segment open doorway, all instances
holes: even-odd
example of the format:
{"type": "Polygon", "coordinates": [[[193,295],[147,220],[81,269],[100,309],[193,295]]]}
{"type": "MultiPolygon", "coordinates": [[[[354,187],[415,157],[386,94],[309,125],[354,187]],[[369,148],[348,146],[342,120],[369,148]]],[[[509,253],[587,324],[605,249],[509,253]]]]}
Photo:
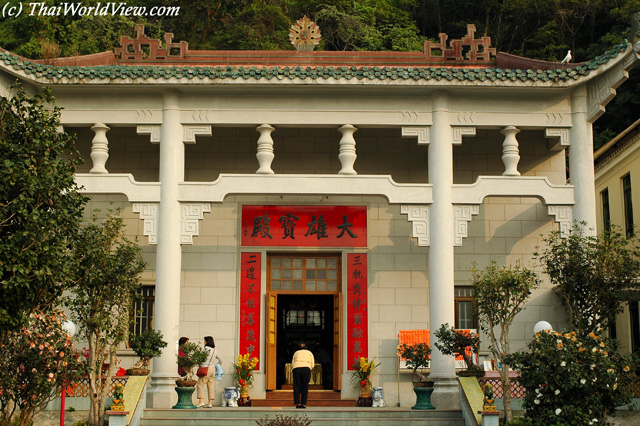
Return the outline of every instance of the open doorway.
{"type": "Polygon", "coordinates": [[[330,295],[287,295],[283,294],[278,296],[278,315],[276,385],[278,389],[286,388],[292,384],[291,369],[290,364],[293,354],[297,349],[300,342],[306,342],[307,348],[313,352],[317,366],[312,373],[310,388],[332,390],[333,386],[333,327],[334,297],[330,295]]]}
{"type": "Polygon", "coordinates": [[[310,389],[323,390],[340,390],[341,386],[340,374],[342,362],[341,351],[342,308],[341,285],[341,254],[304,253],[286,254],[277,253],[268,255],[267,305],[266,390],[292,389],[291,359],[300,342],[304,340],[309,350],[313,352],[318,366],[312,370],[310,389]]]}

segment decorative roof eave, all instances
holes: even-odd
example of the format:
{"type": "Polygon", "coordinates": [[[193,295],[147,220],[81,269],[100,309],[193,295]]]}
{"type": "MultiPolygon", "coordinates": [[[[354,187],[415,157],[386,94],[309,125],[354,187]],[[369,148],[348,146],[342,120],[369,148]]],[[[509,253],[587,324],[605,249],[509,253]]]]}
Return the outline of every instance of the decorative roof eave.
{"type": "Polygon", "coordinates": [[[511,87],[570,87],[589,80],[605,72],[630,55],[634,55],[629,64],[638,59],[630,43],[624,42],[594,60],[570,68],[553,70],[516,70],[493,68],[397,67],[286,67],[226,66],[204,67],[128,66],[117,65],[109,66],[55,66],[35,63],[7,52],[0,52],[0,68],[18,77],[43,85],[127,85],[240,84],[248,83],[269,85],[280,84],[349,84],[360,85],[364,83],[386,85],[511,87]]]}

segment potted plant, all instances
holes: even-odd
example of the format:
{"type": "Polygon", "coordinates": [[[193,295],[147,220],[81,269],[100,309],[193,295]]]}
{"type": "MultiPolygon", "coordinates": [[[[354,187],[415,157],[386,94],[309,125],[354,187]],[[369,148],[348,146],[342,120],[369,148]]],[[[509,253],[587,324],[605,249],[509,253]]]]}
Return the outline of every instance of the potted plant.
{"type": "Polygon", "coordinates": [[[151,359],[160,356],[163,348],[167,347],[167,343],[161,338],[163,337],[161,332],[153,329],[148,329],[138,335],[134,335],[130,340],[130,347],[140,359],[131,369],[127,370],[127,374],[132,375],[148,375],[150,371],[149,368],[151,359]]]}
{"type": "Polygon", "coordinates": [[[353,365],[355,369],[352,374],[350,380],[352,385],[356,388],[360,387],[360,397],[357,403],[358,406],[369,406],[372,401],[364,400],[370,397],[369,396],[371,385],[371,375],[380,364],[381,363],[376,364],[374,360],[369,361],[368,358],[361,357],[355,361],[353,365]]]}
{"type": "Polygon", "coordinates": [[[467,330],[456,330],[447,323],[443,325],[434,333],[438,340],[435,343],[436,347],[445,355],[461,356],[465,363],[467,370],[458,374],[462,376],[473,376],[482,377],[485,373],[480,367],[473,362],[473,354],[478,352],[479,344],[479,337],[477,333],[472,333],[467,330]]]}
{"type": "Polygon", "coordinates": [[[181,350],[178,354],[177,359],[177,363],[182,369],[184,375],[176,380],[176,391],[178,395],[178,401],[176,405],[171,408],[175,409],[195,409],[196,407],[192,402],[192,395],[195,389],[197,379],[194,373],[194,367],[200,365],[209,359],[209,353],[196,343],[188,342],[180,346],[181,350]]]}
{"type": "Polygon", "coordinates": [[[258,363],[258,357],[251,357],[248,353],[244,355],[238,355],[236,364],[233,364],[233,375],[238,384],[241,389],[241,397],[245,399],[248,395],[248,389],[253,386],[254,375],[254,371],[258,363]]]}
{"type": "Polygon", "coordinates": [[[407,367],[412,369],[412,376],[414,387],[414,391],[417,397],[416,405],[411,409],[436,409],[431,405],[430,398],[433,388],[434,382],[428,379],[424,371],[429,365],[431,350],[430,346],[426,343],[409,344],[403,343],[397,346],[397,354],[400,358],[405,360],[407,367]]]}
{"type": "Polygon", "coordinates": [[[195,386],[197,379],[193,371],[194,367],[200,365],[209,359],[209,353],[196,343],[188,342],[181,346],[182,351],[182,355],[179,354],[177,360],[177,364],[181,367],[184,374],[180,379],[176,381],[176,384],[181,387],[191,387],[195,386]]]}

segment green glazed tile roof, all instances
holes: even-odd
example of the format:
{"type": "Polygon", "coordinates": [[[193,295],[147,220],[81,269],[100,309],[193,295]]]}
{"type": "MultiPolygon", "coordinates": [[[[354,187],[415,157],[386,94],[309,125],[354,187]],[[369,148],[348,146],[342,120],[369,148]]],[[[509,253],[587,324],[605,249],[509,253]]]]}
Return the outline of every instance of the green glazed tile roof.
{"type": "Polygon", "coordinates": [[[35,78],[45,78],[54,83],[63,79],[82,80],[86,82],[108,79],[114,80],[125,79],[147,80],[154,79],[242,79],[291,80],[295,79],[310,80],[342,79],[351,80],[414,80],[504,82],[512,81],[555,82],[568,82],[586,76],[626,50],[628,43],[625,41],[602,55],[590,61],[570,68],[550,70],[486,68],[406,67],[293,67],[225,66],[207,67],[127,66],[123,65],[103,66],[57,66],[38,64],[16,56],[8,52],[0,52],[0,59],[5,65],[35,78]]]}

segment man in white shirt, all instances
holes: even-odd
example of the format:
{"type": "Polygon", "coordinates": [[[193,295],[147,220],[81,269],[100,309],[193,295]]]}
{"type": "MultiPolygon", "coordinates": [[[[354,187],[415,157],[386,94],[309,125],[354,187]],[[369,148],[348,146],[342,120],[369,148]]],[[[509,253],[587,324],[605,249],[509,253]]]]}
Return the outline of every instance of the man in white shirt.
{"type": "Polygon", "coordinates": [[[298,409],[302,409],[306,408],[309,385],[311,377],[311,371],[314,367],[315,363],[314,357],[312,352],[306,349],[306,344],[304,341],[299,344],[299,349],[294,353],[292,361],[293,383],[293,389],[294,403],[298,409]]]}

